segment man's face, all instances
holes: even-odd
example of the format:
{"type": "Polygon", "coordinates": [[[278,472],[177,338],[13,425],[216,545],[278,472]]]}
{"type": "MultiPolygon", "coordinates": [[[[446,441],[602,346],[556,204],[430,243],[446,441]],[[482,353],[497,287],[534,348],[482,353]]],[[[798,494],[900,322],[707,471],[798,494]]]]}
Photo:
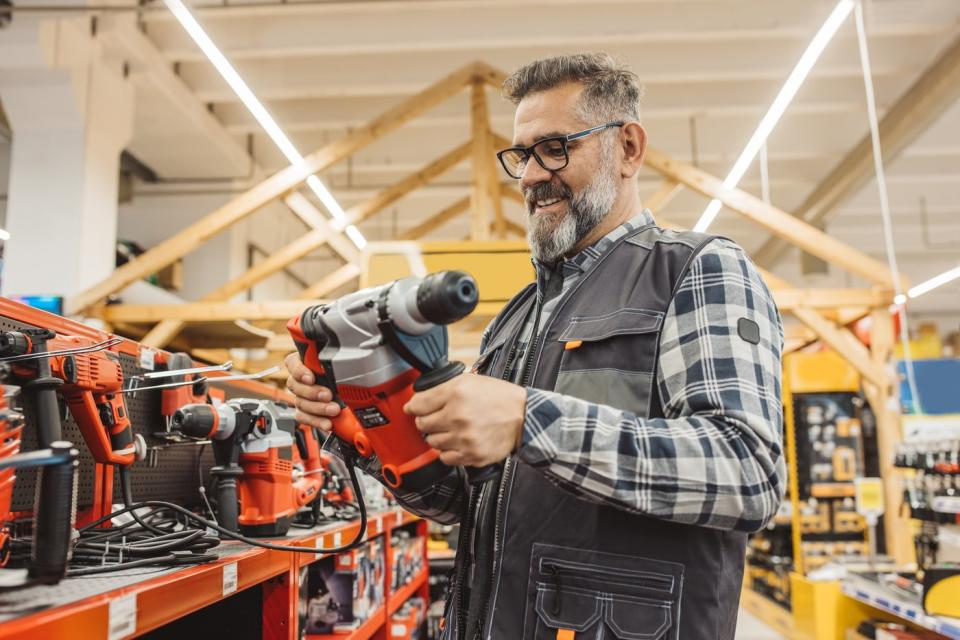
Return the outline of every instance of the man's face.
{"type": "MultiPolygon", "coordinates": [[[[569,162],[564,169],[554,172],[544,170],[534,158],[529,159],[520,180],[520,186],[526,200],[527,222],[527,236],[533,256],[540,261],[550,263],[571,252],[578,242],[603,220],[615,202],[619,188],[620,177],[614,152],[617,147],[610,131],[605,131],[568,144],[569,162]]],[[[570,83],[550,90],[529,95],[520,102],[515,115],[514,145],[527,146],[547,137],[570,134],[603,123],[585,122],[578,117],[576,109],[582,88],[580,84],[570,83]]]]}

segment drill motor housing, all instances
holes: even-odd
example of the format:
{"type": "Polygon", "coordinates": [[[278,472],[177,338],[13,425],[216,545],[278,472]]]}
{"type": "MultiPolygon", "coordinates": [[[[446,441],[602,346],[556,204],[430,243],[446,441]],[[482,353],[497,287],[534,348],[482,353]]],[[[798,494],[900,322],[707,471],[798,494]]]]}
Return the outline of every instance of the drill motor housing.
{"type": "Polygon", "coordinates": [[[451,379],[463,371],[463,364],[449,362],[446,325],[461,319],[474,310],[478,300],[477,284],[471,275],[459,271],[442,271],[423,277],[410,277],[350,294],[328,304],[311,307],[288,323],[288,330],[294,339],[303,362],[315,374],[316,383],[331,389],[334,399],[344,410],[333,420],[333,435],[341,441],[339,448],[350,456],[375,457],[379,460],[383,480],[392,488],[419,490],[430,486],[450,473],[450,469],[440,461],[438,452],[427,444],[416,427],[414,417],[403,413],[403,407],[415,393],[451,379]]]}
{"type": "Polygon", "coordinates": [[[212,440],[216,465],[210,471],[217,479],[218,519],[225,528],[251,536],[281,536],[288,531],[293,514],[320,495],[323,479],[319,444],[312,429],[296,423],[293,408],[285,403],[263,400],[237,398],[216,405],[201,403],[184,405],[173,414],[173,428],[190,437],[212,440]],[[304,471],[295,469],[293,451],[295,445],[304,471]]]}

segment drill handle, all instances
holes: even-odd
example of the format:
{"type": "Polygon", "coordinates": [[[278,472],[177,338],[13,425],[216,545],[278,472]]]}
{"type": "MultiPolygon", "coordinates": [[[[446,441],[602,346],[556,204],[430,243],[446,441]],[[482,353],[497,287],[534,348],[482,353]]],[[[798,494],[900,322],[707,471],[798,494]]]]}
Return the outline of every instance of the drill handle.
{"type": "Polygon", "coordinates": [[[65,392],[67,404],[95,461],[104,464],[130,465],[134,462],[135,454],[132,447],[132,436],[130,422],[121,398],[114,396],[111,400],[106,396],[96,398],[91,390],[65,392]],[[121,449],[114,450],[114,442],[124,443],[121,449]]]}
{"type": "Polygon", "coordinates": [[[78,461],[78,453],[69,442],[58,441],[51,444],[49,453],[61,459],[55,464],[43,466],[39,472],[34,510],[35,514],[31,564],[29,568],[29,579],[44,584],[56,584],[64,577],[71,554],[72,532],[76,514],[76,480],[78,461]]]}
{"type": "MultiPolygon", "coordinates": [[[[217,507],[218,521],[221,526],[233,532],[239,531],[239,504],[237,488],[237,476],[233,474],[218,474],[217,489],[217,507]]],[[[243,470],[237,466],[240,475],[243,470]]]]}
{"type": "MultiPolygon", "coordinates": [[[[459,362],[448,362],[442,366],[420,376],[414,384],[414,390],[418,392],[437,386],[462,374],[466,368],[459,362]]],[[[468,481],[471,485],[481,484],[495,477],[500,468],[499,464],[495,463],[481,467],[465,467],[468,481]]]]}
{"type": "MultiPolygon", "coordinates": [[[[302,362],[315,375],[315,384],[323,386],[331,390],[334,401],[342,408],[346,405],[338,394],[336,380],[333,374],[332,363],[320,359],[320,352],[323,347],[314,339],[307,336],[302,327],[303,314],[289,321],[287,327],[288,331],[293,339],[296,346],[302,362]]],[[[304,314],[309,313],[309,308],[304,314]]]]}

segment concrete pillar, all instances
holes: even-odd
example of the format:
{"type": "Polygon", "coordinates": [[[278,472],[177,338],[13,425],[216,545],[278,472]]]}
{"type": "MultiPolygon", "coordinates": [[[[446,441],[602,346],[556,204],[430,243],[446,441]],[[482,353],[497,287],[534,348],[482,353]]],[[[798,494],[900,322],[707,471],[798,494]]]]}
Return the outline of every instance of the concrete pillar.
{"type": "Polygon", "coordinates": [[[13,133],[6,224],[11,237],[6,243],[2,285],[3,294],[73,295],[108,276],[113,271],[117,221],[117,192],[120,153],[131,138],[133,122],[133,87],[124,79],[122,70],[105,62],[95,36],[95,25],[90,18],[32,19],[22,14],[0,32],[0,95],[13,133]]]}

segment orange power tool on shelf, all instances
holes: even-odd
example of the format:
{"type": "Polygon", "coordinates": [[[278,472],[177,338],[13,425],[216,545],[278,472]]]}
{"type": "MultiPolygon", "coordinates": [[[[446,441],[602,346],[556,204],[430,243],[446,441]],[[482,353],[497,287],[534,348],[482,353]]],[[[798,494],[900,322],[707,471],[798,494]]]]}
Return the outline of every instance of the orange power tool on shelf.
{"type": "MultiPolygon", "coordinates": [[[[345,409],[333,420],[333,436],[339,440],[339,449],[348,457],[378,458],[383,479],[391,488],[425,489],[451,472],[439,459],[439,453],[425,442],[412,417],[403,412],[403,407],[415,392],[436,386],[459,375],[465,369],[460,362],[449,362],[446,325],[461,319],[473,311],[479,298],[475,279],[462,271],[441,271],[422,278],[411,277],[352,293],[329,304],[310,307],[286,325],[296,344],[302,361],[315,374],[317,383],[333,390],[333,400],[345,409]]],[[[496,468],[468,469],[472,482],[482,481],[496,468]]]]}
{"type": "Polygon", "coordinates": [[[55,393],[59,389],[95,461],[102,464],[131,465],[136,458],[131,426],[123,397],[123,373],[117,355],[106,349],[112,341],[98,342],[79,336],[59,335],[47,329],[25,329],[0,333],[0,358],[10,363],[14,376],[28,381],[22,385],[25,394],[32,394],[41,430],[38,436],[40,447],[49,447],[52,442],[62,439],[60,433],[46,433],[44,425],[55,425],[59,431],[59,407],[55,393]],[[47,418],[57,415],[57,420],[47,418]]]}
{"type": "Polygon", "coordinates": [[[204,403],[188,404],[177,410],[173,417],[173,429],[189,437],[212,440],[216,465],[209,471],[216,479],[217,519],[222,527],[251,536],[277,536],[286,534],[295,511],[319,497],[323,482],[323,469],[320,448],[313,430],[296,423],[293,408],[285,403],[253,399],[232,399],[216,406],[204,403]],[[304,469],[295,471],[293,461],[293,446],[296,446],[304,469]]]}

